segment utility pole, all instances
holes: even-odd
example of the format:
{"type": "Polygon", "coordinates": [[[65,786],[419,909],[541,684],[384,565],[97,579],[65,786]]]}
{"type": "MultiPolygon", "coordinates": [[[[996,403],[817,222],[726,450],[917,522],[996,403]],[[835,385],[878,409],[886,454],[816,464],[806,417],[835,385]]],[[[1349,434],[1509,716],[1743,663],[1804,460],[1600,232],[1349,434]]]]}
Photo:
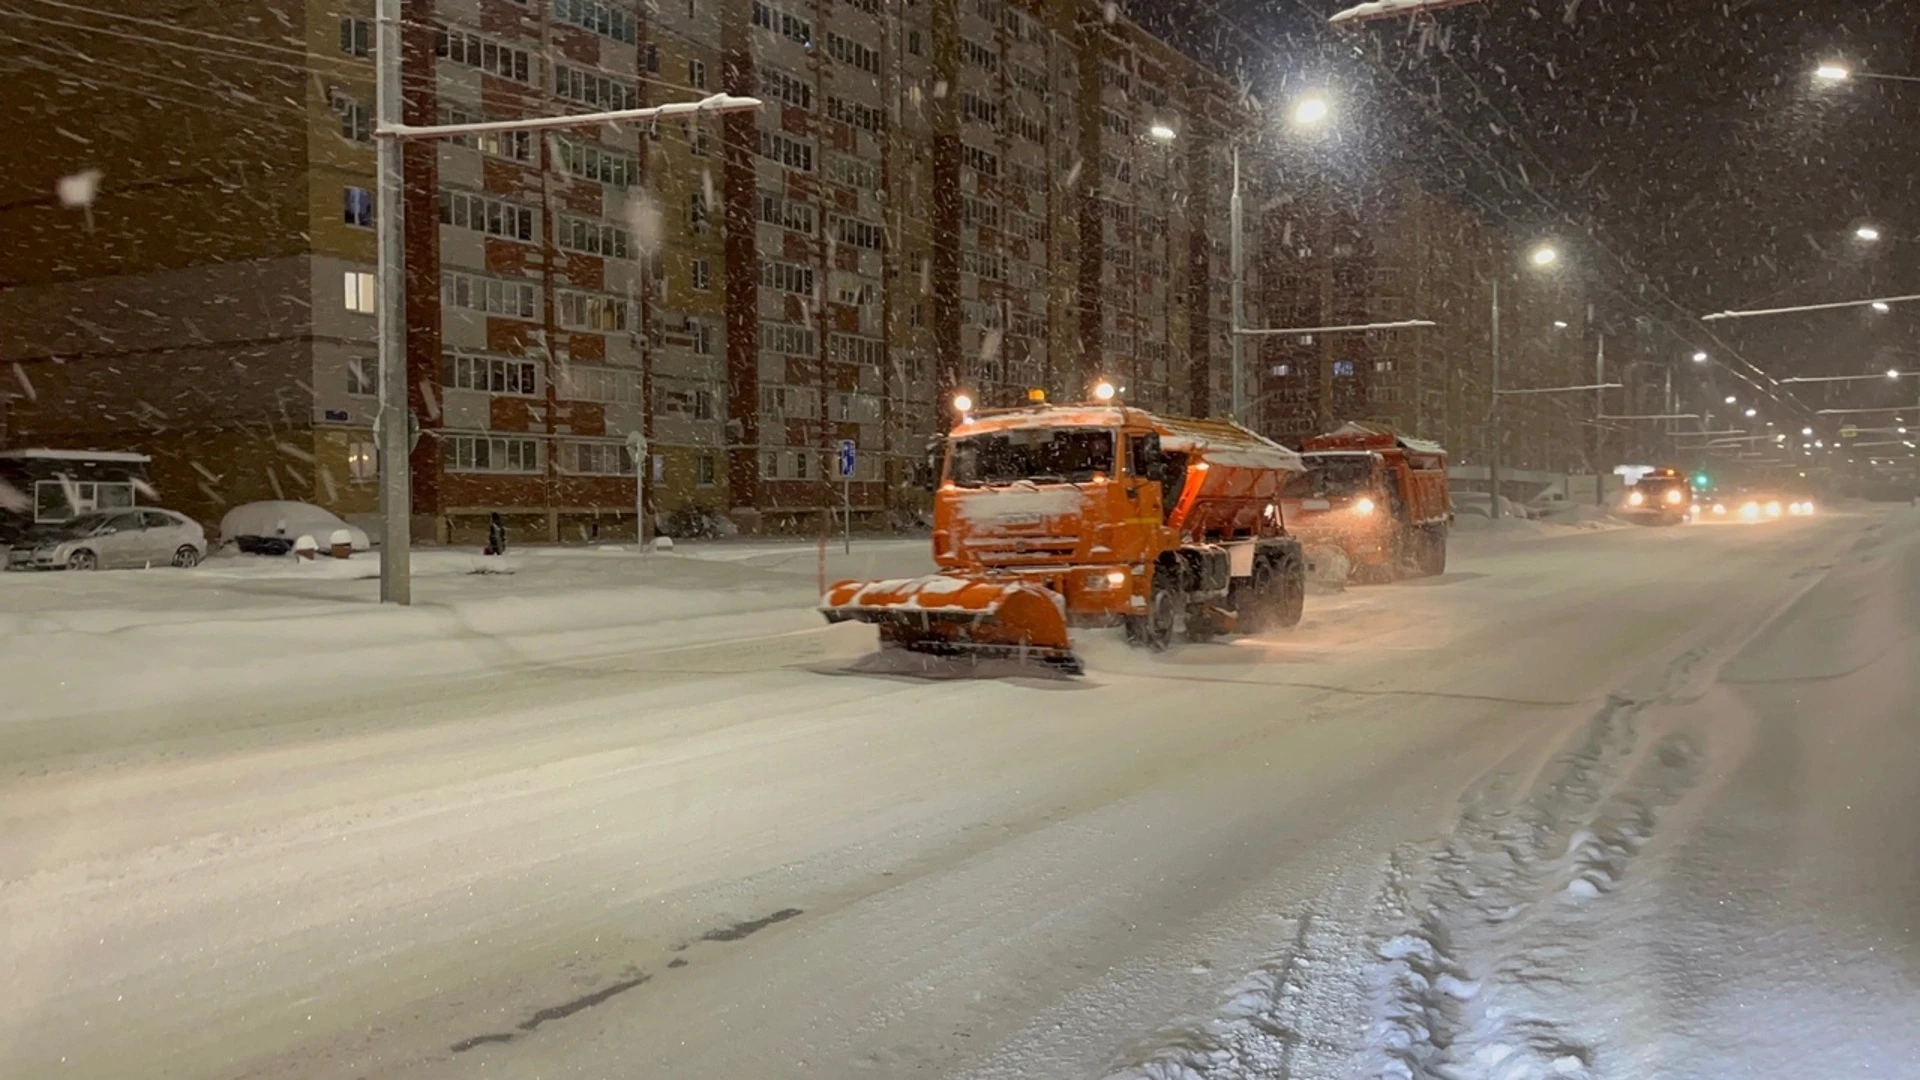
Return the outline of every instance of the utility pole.
{"type": "Polygon", "coordinates": [[[1490,493],[1489,520],[1498,520],[1501,516],[1500,498],[1502,449],[1501,445],[1500,390],[1501,357],[1500,336],[1500,279],[1497,272],[1493,278],[1491,316],[1491,399],[1488,417],[1490,493]]]}
{"type": "MultiPolygon", "coordinates": [[[[377,141],[376,227],[377,237],[376,287],[378,291],[377,322],[379,386],[377,438],[381,524],[380,602],[410,605],[411,439],[407,368],[405,356],[404,243],[402,204],[402,142],[387,136],[377,141]]],[[[389,129],[402,123],[401,0],[378,0],[375,48],[377,75],[375,112],[377,125],[389,129]]]]}
{"type": "Polygon", "coordinates": [[[1240,151],[1237,141],[1232,149],[1232,184],[1230,198],[1230,248],[1231,304],[1230,360],[1231,368],[1231,420],[1246,427],[1246,379],[1243,359],[1244,295],[1243,204],[1241,185],[1240,151]]]}

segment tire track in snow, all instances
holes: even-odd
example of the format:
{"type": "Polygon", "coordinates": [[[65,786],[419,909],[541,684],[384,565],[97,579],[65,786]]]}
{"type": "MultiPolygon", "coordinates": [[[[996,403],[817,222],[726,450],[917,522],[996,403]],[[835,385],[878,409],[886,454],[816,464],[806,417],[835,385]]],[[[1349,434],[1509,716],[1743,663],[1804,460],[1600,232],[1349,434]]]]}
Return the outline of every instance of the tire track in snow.
{"type": "Polygon", "coordinates": [[[1371,912],[1346,924],[1321,909],[1302,913],[1290,944],[1239,982],[1209,1020],[1160,1036],[1151,1052],[1106,1080],[1291,1080],[1324,1074],[1330,1058],[1347,1061],[1347,1074],[1396,1080],[1591,1080],[1597,1051],[1554,1019],[1580,990],[1565,974],[1575,970],[1585,908],[1617,889],[1633,858],[1653,835],[1660,813],[1695,783],[1700,755],[1690,741],[1667,735],[1638,760],[1641,713],[1682,698],[1706,654],[1693,649],[1670,661],[1652,691],[1638,697],[1616,692],[1536,776],[1509,762],[1463,796],[1459,820],[1450,835],[1436,846],[1408,846],[1391,855],[1371,912]],[[1342,1036],[1356,1026],[1347,1005],[1368,1010],[1357,1047],[1342,1036]]]}
{"type": "Polygon", "coordinates": [[[1680,798],[1697,780],[1700,753],[1691,741],[1675,734],[1660,739],[1617,790],[1613,779],[1634,760],[1639,717],[1647,708],[1675,699],[1704,655],[1696,649],[1674,660],[1658,693],[1640,700],[1616,694],[1516,807],[1480,804],[1467,809],[1454,834],[1435,851],[1406,851],[1395,860],[1381,905],[1384,927],[1371,974],[1374,1016],[1360,1060],[1361,1074],[1386,1080],[1536,1080],[1595,1077],[1598,1051],[1564,1023],[1582,989],[1576,982],[1586,917],[1583,908],[1614,891],[1634,857],[1652,836],[1662,810],[1680,798]]]}

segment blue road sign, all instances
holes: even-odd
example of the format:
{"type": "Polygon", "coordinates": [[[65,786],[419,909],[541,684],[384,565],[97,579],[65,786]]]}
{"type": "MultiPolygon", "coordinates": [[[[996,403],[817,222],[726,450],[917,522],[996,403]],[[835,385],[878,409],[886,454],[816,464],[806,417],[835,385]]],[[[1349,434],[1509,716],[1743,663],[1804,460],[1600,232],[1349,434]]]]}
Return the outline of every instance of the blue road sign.
{"type": "Polygon", "coordinates": [[[856,454],[856,445],[854,440],[844,439],[839,442],[838,465],[838,477],[844,480],[852,478],[855,472],[856,454]]]}

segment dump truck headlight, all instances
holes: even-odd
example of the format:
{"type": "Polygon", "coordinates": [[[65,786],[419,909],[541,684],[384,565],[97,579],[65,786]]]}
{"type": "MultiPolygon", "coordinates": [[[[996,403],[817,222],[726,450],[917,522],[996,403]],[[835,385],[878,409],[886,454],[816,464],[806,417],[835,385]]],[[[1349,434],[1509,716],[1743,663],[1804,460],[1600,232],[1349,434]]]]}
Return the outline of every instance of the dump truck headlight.
{"type": "Polygon", "coordinates": [[[1638,491],[1629,493],[1628,500],[1630,506],[1641,506],[1645,501],[1644,494],[1638,491]]]}
{"type": "Polygon", "coordinates": [[[1677,489],[1670,489],[1666,494],[1665,499],[1667,503],[1678,505],[1682,500],[1682,493],[1677,489]]]}
{"type": "Polygon", "coordinates": [[[1375,509],[1375,504],[1373,500],[1367,497],[1361,497],[1352,504],[1353,509],[1357,514],[1364,515],[1372,514],[1375,509]]]}

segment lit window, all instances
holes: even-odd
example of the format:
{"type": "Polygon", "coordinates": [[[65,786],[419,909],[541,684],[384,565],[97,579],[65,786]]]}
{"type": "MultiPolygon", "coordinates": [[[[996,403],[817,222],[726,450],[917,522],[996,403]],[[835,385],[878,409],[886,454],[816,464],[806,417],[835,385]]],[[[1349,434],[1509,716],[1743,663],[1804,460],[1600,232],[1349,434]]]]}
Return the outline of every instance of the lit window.
{"type": "Polygon", "coordinates": [[[344,301],[347,311],[373,314],[377,308],[374,273],[360,271],[344,271],[344,301]]]}
{"type": "Polygon", "coordinates": [[[363,228],[371,228],[374,223],[374,201],[372,193],[365,188],[347,185],[344,189],[343,221],[348,225],[363,228]]]}

